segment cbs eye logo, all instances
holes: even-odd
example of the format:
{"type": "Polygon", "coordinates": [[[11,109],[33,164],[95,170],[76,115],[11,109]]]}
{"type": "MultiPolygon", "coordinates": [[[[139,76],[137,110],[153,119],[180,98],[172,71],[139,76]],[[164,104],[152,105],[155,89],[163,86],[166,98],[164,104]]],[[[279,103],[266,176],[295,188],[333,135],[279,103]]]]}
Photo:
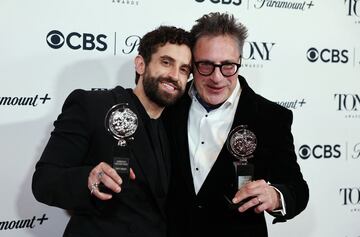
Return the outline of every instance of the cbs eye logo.
{"type": "Polygon", "coordinates": [[[315,48],[310,48],[307,52],[307,57],[310,62],[314,62],[318,60],[319,56],[318,50],[315,48]]]}
{"type": "Polygon", "coordinates": [[[48,45],[52,48],[57,49],[62,47],[65,41],[64,35],[59,31],[55,30],[49,32],[46,38],[47,42],[48,45]]]}
{"type": "Polygon", "coordinates": [[[75,50],[79,49],[88,50],[92,50],[105,51],[107,48],[107,44],[105,40],[107,36],[103,34],[100,34],[96,36],[92,34],[88,33],[83,33],[81,34],[77,32],[71,32],[66,36],[61,32],[57,30],[52,30],[47,34],[46,39],[48,46],[54,49],[59,49],[65,44],[71,49],[75,50]]]}

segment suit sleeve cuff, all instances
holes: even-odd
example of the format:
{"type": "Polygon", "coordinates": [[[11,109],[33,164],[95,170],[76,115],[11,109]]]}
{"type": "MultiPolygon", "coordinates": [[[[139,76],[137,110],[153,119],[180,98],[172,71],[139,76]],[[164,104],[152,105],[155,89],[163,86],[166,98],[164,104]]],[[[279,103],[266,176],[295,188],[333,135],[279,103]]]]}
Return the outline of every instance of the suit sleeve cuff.
{"type": "Polygon", "coordinates": [[[272,211],[271,214],[275,215],[276,216],[285,216],[286,214],[286,206],[284,200],[283,195],[276,187],[272,186],[276,191],[277,192],[278,192],[280,198],[280,202],[281,206],[278,208],[272,211]]]}

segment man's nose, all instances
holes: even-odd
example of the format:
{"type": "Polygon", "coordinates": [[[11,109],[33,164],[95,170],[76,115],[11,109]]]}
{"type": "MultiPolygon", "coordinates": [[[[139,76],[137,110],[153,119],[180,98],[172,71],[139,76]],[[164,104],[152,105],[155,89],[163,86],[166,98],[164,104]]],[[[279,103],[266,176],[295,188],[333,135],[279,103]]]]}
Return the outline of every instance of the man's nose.
{"type": "Polygon", "coordinates": [[[179,76],[179,74],[180,70],[177,68],[173,67],[173,69],[172,67],[168,74],[169,76],[170,77],[175,80],[178,80],[179,76]]]}
{"type": "Polygon", "coordinates": [[[215,82],[218,82],[222,80],[223,78],[223,76],[221,72],[220,67],[215,67],[214,71],[213,72],[210,76],[211,80],[215,82]]]}

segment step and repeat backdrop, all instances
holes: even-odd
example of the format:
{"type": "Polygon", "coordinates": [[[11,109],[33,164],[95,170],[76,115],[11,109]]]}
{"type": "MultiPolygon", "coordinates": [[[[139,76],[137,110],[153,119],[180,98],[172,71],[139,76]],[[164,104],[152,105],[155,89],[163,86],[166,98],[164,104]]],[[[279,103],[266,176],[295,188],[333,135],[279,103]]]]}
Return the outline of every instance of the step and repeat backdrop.
{"type": "Polygon", "coordinates": [[[196,20],[204,14],[213,11],[232,13],[249,28],[249,36],[245,44],[243,65],[239,71],[258,93],[292,110],[294,114],[293,132],[298,161],[310,188],[310,199],[307,209],[294,219],[285,223],[271,224],[272,218],[267,214],[269,235],[277,237],[356,237],[360,236],[360,29],[360,0],[286,0],[282,1],[262,0],[85,0],[70,1],[37,0],[27,1],[1,0],[0,5],[0,221],[0,236],[19,237],[38,237],[61,236],[69,217],[66,211],[38,203],[31,193],[31,180],[35,165],[48,139],[55,120],[67,95],[76,88],[95,90],[114,87],[119,84],[126,87],[134,87],[134,70],[133,59],[136,55],[139,41],[143,34],[161,25],[176,25],[189,30],[196,20]]]}

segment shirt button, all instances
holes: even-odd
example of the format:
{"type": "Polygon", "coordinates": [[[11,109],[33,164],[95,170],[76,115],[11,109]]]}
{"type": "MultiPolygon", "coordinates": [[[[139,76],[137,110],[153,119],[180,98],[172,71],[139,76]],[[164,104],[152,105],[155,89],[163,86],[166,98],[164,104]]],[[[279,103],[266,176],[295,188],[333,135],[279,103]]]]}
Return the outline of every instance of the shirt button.
{"type": "Polygon", "coordinates": [[[208,117],[207,113],[205,116],[206,117],[208,117]]]}
{"type": "Polygon", "coordinates": [[[204,144],[204,141],[202,141],[201,144],[204,144]]]}
{"type": "Polygon", "coordinates": [[[198,169],[200,168],[196,168],[196,171],[200,170],[198,169]]]}

